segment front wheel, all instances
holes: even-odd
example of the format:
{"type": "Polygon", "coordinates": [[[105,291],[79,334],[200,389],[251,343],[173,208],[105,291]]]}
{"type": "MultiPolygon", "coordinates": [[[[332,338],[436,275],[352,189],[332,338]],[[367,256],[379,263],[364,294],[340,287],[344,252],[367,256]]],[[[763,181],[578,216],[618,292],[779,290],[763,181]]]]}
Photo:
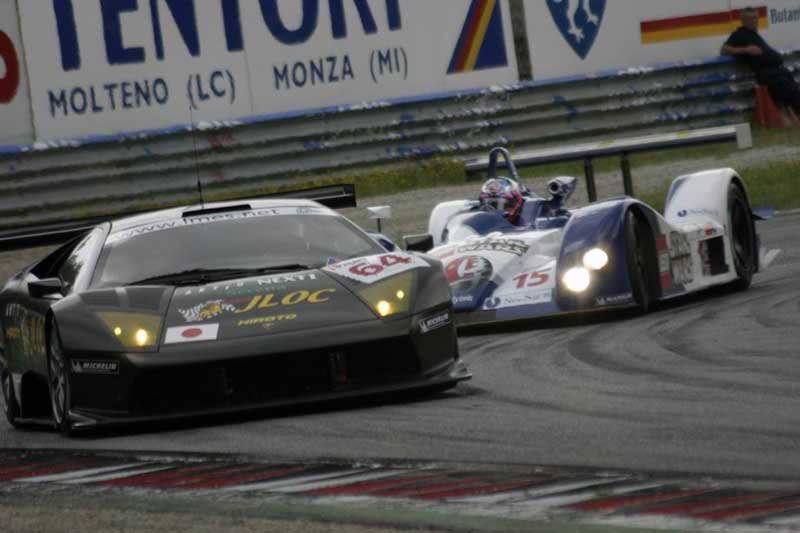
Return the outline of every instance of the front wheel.
{"type": "Polygon", "coordinates": [[[646,312],[652,304],[653,295],[650,289],[648,272],[647,247],[648,232],[645,226],[632,211],[627,211],[625,218],[626,260],[630,283],[634,299],[641,312],[646,312]]]}
{"type": "Polygon", "coordinates": [[[756,269],[756,253],[754,227],[750,206],[743,192],[738,186],[730,184],[728,194],[728,207],[731,249],[737,278],[731,285],[734,289],[741,290],[748,288],[751,284],[753,275],[756,269]]]}
{"type": "Polygon", "coordinates": [[[14,427],[18,426],[17,420],[20,414],[19,406],[16,400],[10,371],[5,368],[2,373],[2,381],[0,382],[4,399],[4,407],[5,415],[9,423],[14,427]]]}
{"type": "Polygon", "coordinates": [[[48,351],[48,381],[52,412],[53,420],[56,428],[65,436],[70,436],[72,429],[72,424],[69,416],[70,394],[69,372],[63,352],[57,325],[53,319],[49,328],[48,351]]]}

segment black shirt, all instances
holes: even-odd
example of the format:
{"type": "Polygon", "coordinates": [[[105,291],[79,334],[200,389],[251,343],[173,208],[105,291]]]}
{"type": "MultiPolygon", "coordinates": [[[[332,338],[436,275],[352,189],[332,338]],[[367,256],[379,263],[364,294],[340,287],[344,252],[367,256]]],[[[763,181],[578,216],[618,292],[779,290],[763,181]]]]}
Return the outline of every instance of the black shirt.
{"type": "Polygon", "coordinates": [[[748,54],[737,55],[737,57],[746,62],[760,81],[764,76],[768,76],[774,72],[780,70],[783,65],[783,60],[780,54],[766,43],[766,41],[756,32],[743,27],[740,27],[729,37],[725,44],[730,46],[739,47],[746,47],[754,45],[762,48],[763,54],[759,56],[752,56],[748,54]]]}

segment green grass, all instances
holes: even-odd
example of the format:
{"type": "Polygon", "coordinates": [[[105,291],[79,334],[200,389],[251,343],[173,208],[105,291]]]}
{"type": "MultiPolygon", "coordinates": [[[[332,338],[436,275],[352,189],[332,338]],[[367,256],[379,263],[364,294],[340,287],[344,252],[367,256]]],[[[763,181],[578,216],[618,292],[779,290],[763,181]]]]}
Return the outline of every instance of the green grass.
{"type": "MultiPolygon", "coordinates": [[[[330,173],[324,178],[313,175],[299,175],[293,183],[274,187],[267,186],[247,191],[249,195],[255,196],[292,190],[340,184],[355,184],[358,197],[366,197],[391,194],[418,189],[465,183],[466,173],[463,163],[441,158],[426,160],[379,167],[375,167],[330,173]]],[[[241,197],[241,192],[215,191],[213,187],[207,187],[209,202],[241,197]]]]}
{"type": "MultiPolygon", "coordinates": [[[[800,207],[800,160],[794,159],[778,162],[774,162],[737,169],[745,183],[753,206],[769,206],[778,209],[787,209],[800,207]]],[[[662,212],[670,182],[665,180],[660,187],[637,195],[638,198],[662,212]]]]}
{"type": "MultiPolygon", "coordinates": [[[[633,168],[671,162],[678,158],[685,160],[712,158],[717,159],[724,164],[725,159],[740,150],[733,142],[725,144],[710,144],[678,149],[672,149],[634,154],[629,158],[633,168]]],[[[797,146],[800,138],[800,134],[795,130],[773,130],[754,125],[752,131],[754,148],[761,148],[775,146],[797,146]]],[[[578,162],[558,163],[536,166],[519,170],[523,178],[527,177],[565,175],[583,175],[583,161],[578,162]]],[[[596,173],[618,171],[620,167],[620,156],[598,158],[593,161],[596,173]]]]}
{"type": "MultiPolygon", "coordinates": [[[[355,184],[358,198],[397,193],[410,190],[465,183],[466,177],[465,169],[462,163],[442,158],[421,161],[415,161],[387,166],[326,173],[326,177],[322,178],[312,174],[292,176],[293,182],[274,186],[268,178],[262,180],[254,179],[240,187],[232,188],[228,185],[204,184],[204,198],[206,202],[211,202],[251,198],[288,191],[339,184],[355,184]]],[[[191,188],[170,194],[164,200],[150,193],[138,195],[128,194],[124,198],[130,200],[139,200],[131,211],[141,212],[168,208],[198,202],[196,190],[191,188]]],[[[125,215],[112,202],[100,203],[93,199],[71,203],[74,219],[87,219],[107,216],[112,217],[125,215]]],[[[27,207],[18,211],[19,216],[24,217],[39,212],[49,212],[49,205],[36,208],[27,207]]],[[[57,212],[51,221],[63,220],[57,212]]]]}

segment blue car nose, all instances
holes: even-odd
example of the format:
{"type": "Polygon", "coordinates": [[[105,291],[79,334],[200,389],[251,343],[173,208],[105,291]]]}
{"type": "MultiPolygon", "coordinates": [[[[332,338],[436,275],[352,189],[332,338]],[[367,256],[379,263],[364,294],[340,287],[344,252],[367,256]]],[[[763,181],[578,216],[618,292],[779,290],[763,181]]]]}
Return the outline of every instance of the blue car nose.
{"type": "Polygon", "coordinates": [[[494,282],[490,282],[468,290],[458,291],[454,290],[453,295],[454,312],[470,312],[480,309],[483,305],[485,298],[489,295],[493,293],[497,286],[494,282]]]}

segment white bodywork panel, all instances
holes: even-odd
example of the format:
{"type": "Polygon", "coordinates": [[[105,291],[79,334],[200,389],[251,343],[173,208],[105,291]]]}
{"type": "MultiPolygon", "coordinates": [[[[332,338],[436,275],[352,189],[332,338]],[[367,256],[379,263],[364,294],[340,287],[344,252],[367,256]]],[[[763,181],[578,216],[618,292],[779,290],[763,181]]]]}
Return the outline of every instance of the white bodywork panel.
{"type": "MultiPolygon", "coordinates": [[[[433,236],[435,248],[429,254],[442,260],[451,283],[479,283],[482,277],[491,276],[498,286],[493,295],[492,309],[540,303],[555,297],[556,269],[565,229],[520,231],[512,234],[498,233],[480,236],[470,229],[460,230],[460,215],[473,209],[478,203],[469,199],[438,204],[432,212],[429,223],[429,233],[433,236]],[[448,243],[441,242],[446,228],[450,238],[448,243]]],[[[737,278],[732,251],[728,205],[728,189],[735,180],[744,188],[744,184],[732,168],[705,171],[679,177],[674,180],[663,217],[653,212],[658,271],[664,299],[733,281],[737,278]],[[721,243],[724,256],[724,266],[712,269],[709,248],[721,243]]]]}
{"type": "Polygon", "coordinates": [[[688,250],[691,263],[678,261],[678,278],[689,293],[709,286],[727,283],[736,279],[730,232],[730,215],[728,211],[728,189],[735,179],[744,187],[735,170],[726,168],[699,172],[679,177],[674,180],[669,198],[664,210],[664,219],[671,226],[669,236],[671,254],[675,252],[674,248],[676,244],[685,248],[688,243],[688,250]],[[711,276],[705,267],[707,261],[704,256],[703,242],[720,236],[724,238],[725,263],[730,267],[726,273],[711,276]],[[682,236],[677,238],[676,232],[682,236]]]}
{"type": "Polygon", "coordinates": [[[434,246],[440,246],[442,243],[442,235],[448,223],[452,217],[460,213],[468,211],[477,206],[479,202],[474,200],[458,200],[456,201],[451,201],[438,204],[433,210],[429,219],[428,233],[433,236],[434,242],[434,246]]]}
{"type": "Polygon", "coordinates": [[[563,228],[554,230],[521,232],[511,235],[492,233],[485,236],[472,236],[458,242],[449,243],[433,249],[428,254],[441,260],[445,266],[445,272],[452,285],[461,284],[465,287],[474,287],[490,278],[499,286],[493,293],[493,309],[550,302],[554,300],[556,284],[556,266],[564,233],[563,228]]]}

